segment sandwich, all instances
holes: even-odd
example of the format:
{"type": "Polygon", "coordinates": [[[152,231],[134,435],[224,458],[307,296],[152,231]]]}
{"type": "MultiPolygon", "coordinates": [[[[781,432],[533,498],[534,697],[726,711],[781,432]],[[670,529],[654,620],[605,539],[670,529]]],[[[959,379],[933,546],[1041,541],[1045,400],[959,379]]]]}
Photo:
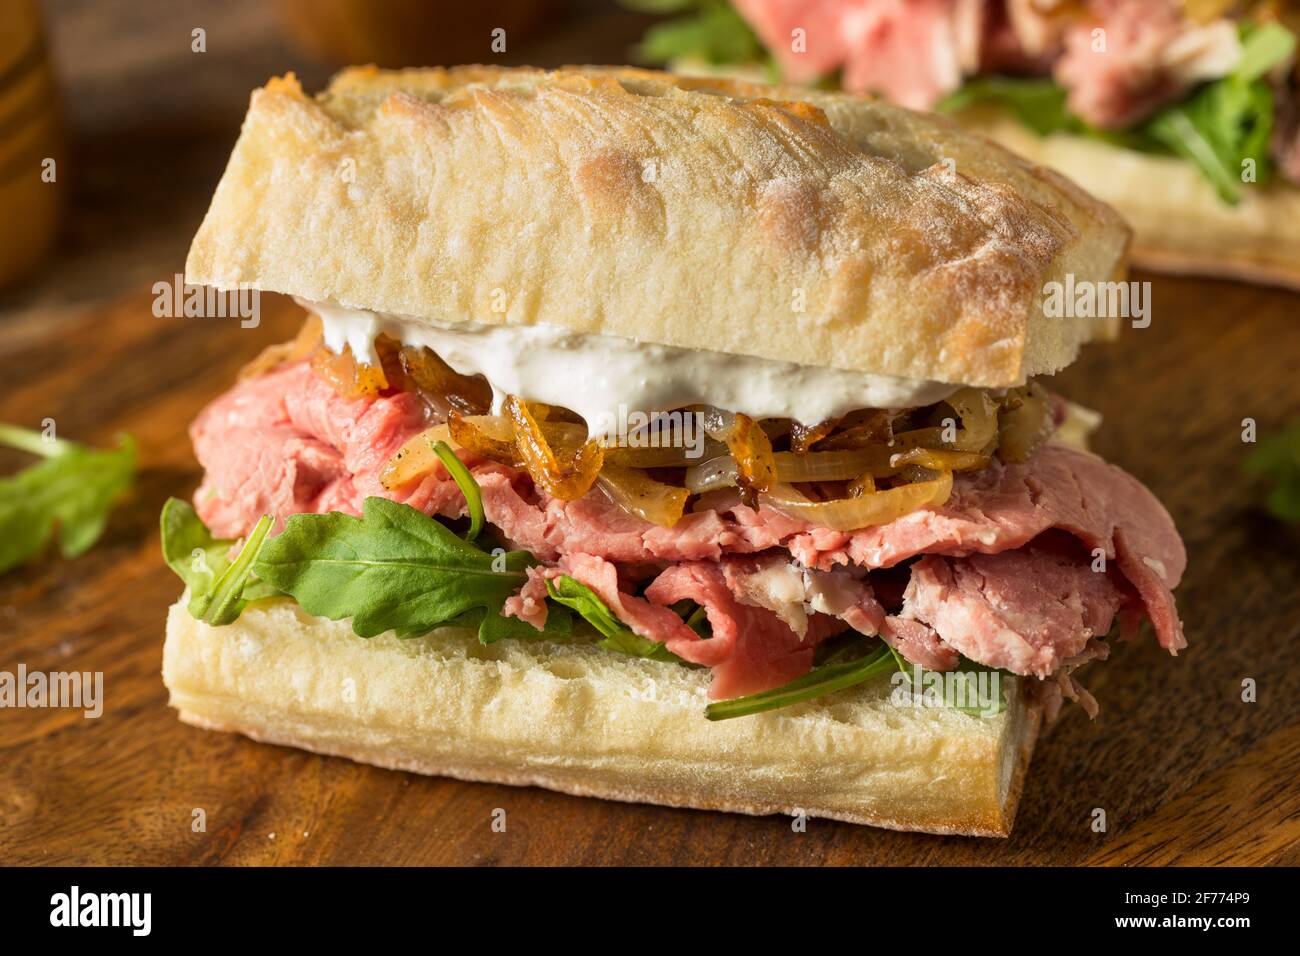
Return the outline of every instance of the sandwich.
{"type": "Polygon", "coordinates": [[[1300,71],[1295,54],[1300,10],[1291,0],[685,0],[672,6],[680,16],[653,28],[641,46],[643,57],[690,73],[717,72],[873,93],[909,108],[950,112],[965,125],[1066,176],[1119,210],[1135,230],[1134,264],[1159,271],[1224,276],[1300,288],[1300,71]]]}
{"type": "Polygon", "coordinates": [[[1106,308],[1059,318],[1043,305],[1045,286],[1122,287],[1129,232],[1114,212],[1067,181],[947,122],[866,98],[617,68],[461,68],[397,71],[346,69],[313,98],[289,75],[259,89],[185,266],[189,284],[293,295],[305,311],[296,339],[268,347],[190,427],[203,478],[191,502],[171,499],[162,513],[163,556],[186,586],[168,617],[162,676],[184,722],[391,768],[620,800],[758,814],[793,813],[938,834],[1008,835],[1039,728],[1070,702],[1098,711],[1077,672],[1148,627],[1171,655],[1186,646],[1173,595],[1186,559],[1171,517],[1139,481],[1083,449],[1097,416],[1052,391],[1048,377],[1123,323],[1106,308]]]}

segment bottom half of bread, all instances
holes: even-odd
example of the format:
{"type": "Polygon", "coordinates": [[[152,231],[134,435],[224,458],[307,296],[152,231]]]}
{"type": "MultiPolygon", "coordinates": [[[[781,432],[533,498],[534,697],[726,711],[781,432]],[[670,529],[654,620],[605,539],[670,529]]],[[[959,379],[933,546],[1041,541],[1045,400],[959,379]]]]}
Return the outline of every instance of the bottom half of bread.
{"type": "Polygon", "coordinates": [[[890,828],[959,835],[1008,835],[1041,718],[1020,681],[1003,681],[1008,706],[994,716],[977,716],[942,706],[899,705],[887,678],[787,709],[723,721],[706,720],[708,671],[614,654],[590,643],[502,641],[485,647],[472,632],[448,628],[414,640],[356,637],[348,624],[313,617],[285,599],[251,605],[233,625],[214,628],[194,620],[180,601],[169,612],[162,673],[174,706],[190,724],[399,770],[516,785],[533,785],[582,796],[754,814],[798,813],[890,828]]]}

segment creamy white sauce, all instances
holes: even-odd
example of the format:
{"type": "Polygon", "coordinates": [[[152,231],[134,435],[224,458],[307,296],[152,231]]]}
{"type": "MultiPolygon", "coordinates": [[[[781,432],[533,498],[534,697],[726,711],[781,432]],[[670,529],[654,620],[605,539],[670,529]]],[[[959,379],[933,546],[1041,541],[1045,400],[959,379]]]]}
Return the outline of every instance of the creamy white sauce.
{"type": "Polygon", "coordinates": [[[759,418],[790,418],[809,425],[862,408],[905,408],[932,404],[955,392],[959,386],[823,367],[806,366],[754,357],[642,343],[616,336],[580,333],[549,326],[502,326],[477,323],[438,325],[397,316],[299,300],[300,304],[321,316],[326,346],[337,353],[348,347],[359,360],[374,363],[373,341],[382,332],[408,345],[429,347],[461,375],[482,374],[493,387],[497,411],[507,395],[565,407],[582,416],[594,438],[614,435],[630,413],[652,414],[692,404],[705,404],[759,418]]]}

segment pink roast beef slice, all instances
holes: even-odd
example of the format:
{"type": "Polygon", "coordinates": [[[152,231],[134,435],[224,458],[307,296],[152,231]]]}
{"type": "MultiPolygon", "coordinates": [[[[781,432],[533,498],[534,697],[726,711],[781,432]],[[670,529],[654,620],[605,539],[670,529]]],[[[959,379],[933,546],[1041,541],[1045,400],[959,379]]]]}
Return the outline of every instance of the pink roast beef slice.
{"type": "Polygon", "coordinates": [[[705,640],[668,640],[668,649],[690,661],[709,665],[713,673],[708,695],[715,699],[729,699],[778,687],[810,671],[815,647],[825,639],[845,629],[843,621],[818,613],[808,619],[806,632],[802,637],[770,609],[741,603],[728,586],[721,565],[713,562],[686,562],[669,567],[646,589],[646,598],[658,605],[670,605],[685,598],[704,606],[713,636],[705,640]]]}
{"type": "Polygon", "coordinates": [[[1055,548],[1034,545],[993,555],[976,554],[966,558],[948,558],[930,554],[914,564],[901,617],[929,624],[943,641],[973,661],[1024,675],[1048,677],[1066,662],[1082,653],[1092,638],[1106,635],[1124,598],[1107,573],[1092,572],[1089,563],[1055,548]]]}
{"type": "Polygon", "coordinates": [[[1175,0],[1095,0],[1089,5],[1093,16],[1071,25],[1064,33],[1064,52],[1053,68],[1056,80],[1068,91],[1067,105],[1071,111],[1094,126],[1117,129],[1141,120],[1162,104],[1181,94],[1189,84],[1167,63],[1166,52],[1190,25],[1175,0]],[[1104,32],[1105,49],[1100,47],[1098,30],[1104,32]]]}
{"type": "MultiPolygon", "coordinates": [[[[1172,594],[1186,564],[1184,547],[1167,512],[1137,480],[1093,455],[1049,444],[1018,465],[993,464],[978,474],[959,476],[945,506],[918,511],[881,526],[849,533],[817,528],[765,508],[754,511],[727,495],[706,498],[714,506],[689,515],[672,528],[660,528],[626,513],[596,491],[573,503],[554,500],[534,489],[524,473],[465,455],[481,489],[487,518],[508,540],[550,562],[574,554],[591,554],[623,566],[641,562],[716,562],[724,556],[784,548],[806,567],[826,572],[840,567],[885,568],[924,554],[960,557],[1016,550],[1049,529],[1067,530],[1089,549],[1099,549],[1140,595],[1162,645],[1174,653],[1185,645],[1172,594]]],[[[207,472],[195,502],[200,515],[218,536],[237,537],[247,532],[261,515],[337,510],[358,515],[366,496],[384,495],[430,513],[453,517],[465,513],[463,495],[442,469],[404,488],[386,491],[378,480],[384,464],[401,445],[426,425],[422,403],[409,393],[358,400],[342,399],[304,363],[240,382],[206,408],[190,429],[197,455],[207,472]]]]}
{"type": "Polygon", "coordinates": [[[966,72],[972,71],[978,62],[984,25],[986,0],[733,0],[737,8],[779,63],[786,81],[803,83],[827,76],[842,67],[841,84],[849,92],[879,92],[898,104],[916,109],[928,109],[943,95],[957,88],[966,72]],[[803,50],[795,48],[796,30],[802,30],[803,50]]]}

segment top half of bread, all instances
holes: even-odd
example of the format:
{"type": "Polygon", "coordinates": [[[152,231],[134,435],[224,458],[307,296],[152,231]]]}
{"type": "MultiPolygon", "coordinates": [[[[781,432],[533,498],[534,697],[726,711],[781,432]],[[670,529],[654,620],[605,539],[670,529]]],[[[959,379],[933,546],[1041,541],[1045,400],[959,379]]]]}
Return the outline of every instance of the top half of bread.
{"type": "Polygon", "coordinates": [[[1041,303],[1046,282],[1102,282],[1122,277],[1130,232],[1114,212],[1067,181],[945,121],[860,96],[699,79],[624,68],[511,69],[473,66],[390,72],[369,68],[346,69],[316,98],[308,98],[291,75],[254,92],[240,138],[188,257],[187,281],[229,288],[240,285],[440,324],[469,322],[546,325],[661,344],[949,383],[1001,387],[1066,366],[1084,341],[1113,334],[1114,322],[1044,317],[1041,303]]]}

